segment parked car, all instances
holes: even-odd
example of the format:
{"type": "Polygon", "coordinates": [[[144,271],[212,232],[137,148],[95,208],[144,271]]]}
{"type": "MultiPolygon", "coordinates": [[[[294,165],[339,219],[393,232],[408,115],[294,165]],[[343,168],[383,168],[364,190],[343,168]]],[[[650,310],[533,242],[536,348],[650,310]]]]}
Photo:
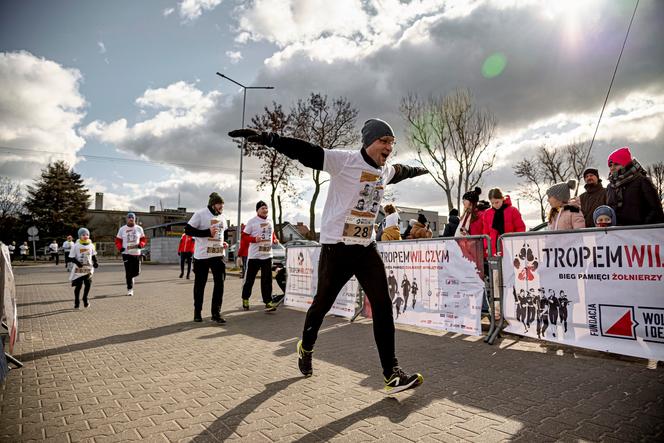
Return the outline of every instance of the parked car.
{"type": "Polygon", "coordinates": [[[287,241],[284,245],[286,248],[296,246],[314,246],[319,245],[319,243],[315,241],[309,240],[301,240],[297,239],[299,240],[292,240],[288,242],[287,241]]]}
{"type": "Polygon", "coordinates": [[[272,266],[273,270],[281,267],[285,267],[286,251],[285,247],[282,244],[278,243],[272,245],[273,258],[272,259],[272,266]]]}

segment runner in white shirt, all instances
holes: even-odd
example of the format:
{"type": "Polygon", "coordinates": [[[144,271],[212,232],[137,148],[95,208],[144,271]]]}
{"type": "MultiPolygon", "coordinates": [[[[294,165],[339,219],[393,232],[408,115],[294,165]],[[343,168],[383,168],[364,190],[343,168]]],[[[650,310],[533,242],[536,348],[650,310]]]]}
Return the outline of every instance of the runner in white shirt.
{"type": "Polygon", "coordinates": [[[9,251],[10,255],[10,261],[14,262],[13,261],[16,248],[15,241],[12,241],[8,246],[9,251]]]}
{"type": "Polygon", "coordinates": [[[20,257],[22,262],[26,259],[29,253],[29,247],[26,241],[21,246],[19,246],[20,257]]]}
{"type": "Polygon", "coordinates": [[[211,307],[211,320],[220,324],[226,323],[221,314],[223,298],[225,274],[225,264],[224,259],[225,251],[228,245],[224,240],[224,233],[227,227],[223,212],[224,201],[218,193],[214,192],[209,195],[208,206],[194,213],[185,228],[185,234],[195,237],[194,260],[193,266],[195,275],[193,292],[194,302],[194,322],[201,322],[204,293],[209,271],[212,272],[214,282],[211,307]]]}
{"type": "Polygon", "coordinates": [[[148,241],[141,226],[136,224],[136,215],[130,211],[126,216],[127,223],[120,228],[116,236],[115,245],[122,255],[125,271],[126,283],[128,292],[127,296],[133,296],[134,292],[133,288],[134,284],[134,278],[140,274],[141,254],[141,250],[148,241]]]}
{"type": "Polygon", "coordinates": [[[65,242],[63,242],[62,247],[62,248],[64,252],[64,256],[65,266],[68,272],[70,270],[69,263],[70,263],[69,256],[69,252],[74,244],[72,235],[68,235],[65,242]]]}
{"type": "Polygon", "coordinates": [[[48,248],[51,257],[50,259],[51,261],[55,260],[55,263],[57,267],[59,265],[59,261],[58,246],[57,242],[54,238],[48,248]]]}
{"type": "Polygon", "coordinates": [[[266,312],[272,312],[276,310],[276,303],[272,303],[272,244],[278,243],[272,222],[268,217],[268,205],[263,201],[259,201],[256,205],[256,216],[247,222],[243,231],[247,235],[243,237],[245,241],[249,243],[248,254],[248,262],[242,292],[242,301],[244,310],[249,310],[250,306],[249,301],[257,273],[260,269],[261,275],[261,293],[266,312]]]}
{"type": "Polygon", "coordinates": [[[320,256],[317,292],[306,316],[302,339],[297,346],[299,369],[306,376],[312,376],[312,354],[315,341],[325,315],[330,309],[338,293],[354,274],[370,301],[372,307],[374,335],[383,371],[386,393],[393,393],[418,386],[423,382],[422,374],[407,375],[399,366],[395,353],[394,337],[395,333],[392,308],[388,290],[384,265],[376,247],[374,226],[376,214],[370,211],[374,202],[381,202],[385,185],[427,173],[427,169],[402,165],[386,165],[386,161],[392,151],[395,139],[392,128],[383,120],[371,119],[366,121],[362,129],[362,149],[354,151],[330,150],[309,143],[303,140],[280,136],[274,133],[260,132],[250,129],[241,129],[228,133],[232,137],[246,137],[249,141],[272,147],[289,158],[296,159],[305,166],[328,172],[330,176],[330,184],[322,217],[320,241],[323,245],[320,256]]]}
{"type": "Polygon", "coordinates": [[[78,231],[79,240],[72,246],[69,252],[69,260],[73,265],[70,275],[70,279],[74,288],[74,308],[79,310],[81,286],[84,287],[83,302],[85,309],[90,306],[88,296],[91,288],[93,271],[99,266],[96,257],[96,250],[94,245],[89,238],[90,234],[88,229],[81,227],[78,231]]]}

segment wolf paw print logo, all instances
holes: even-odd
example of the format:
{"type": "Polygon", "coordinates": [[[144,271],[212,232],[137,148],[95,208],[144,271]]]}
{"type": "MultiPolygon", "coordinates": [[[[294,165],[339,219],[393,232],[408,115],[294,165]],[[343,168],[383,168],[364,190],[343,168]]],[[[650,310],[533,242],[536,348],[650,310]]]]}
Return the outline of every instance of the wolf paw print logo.
{"type": "Polygon", "coordinates": [[[535,257],[531,248],[526,244],[524,244],[519,252],[515,257],[513,264],[515,269],[517,272],[517,278],[520,280],[524,280],[531,281],[535,279],[534,273],[538,267],[537,257],[535,257]]]}

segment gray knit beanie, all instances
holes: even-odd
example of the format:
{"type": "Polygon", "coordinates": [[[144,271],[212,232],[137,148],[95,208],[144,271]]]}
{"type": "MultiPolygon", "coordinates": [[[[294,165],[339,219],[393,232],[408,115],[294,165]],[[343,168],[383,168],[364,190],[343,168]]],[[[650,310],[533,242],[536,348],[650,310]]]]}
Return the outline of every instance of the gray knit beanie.
{"type": "Polygon", "coordinates": [[[568,202],[570,198],[570,190],[576,188],[576,180],[572,179],[566,182],[557,183],[551,186],[546,192],[547,196],[550,197],[552,196],[564,203],[568,202]]]}
{"type": "Polygon", "coordinates": [[[368,119],[364,124],[361,131],[362,137],[362,147],[366,148],[370,145],[376,140],[382,137],[387,136],[394,137],[394,133],[392,129],[389,124],[382,120],[378,119],[368,119]]]}

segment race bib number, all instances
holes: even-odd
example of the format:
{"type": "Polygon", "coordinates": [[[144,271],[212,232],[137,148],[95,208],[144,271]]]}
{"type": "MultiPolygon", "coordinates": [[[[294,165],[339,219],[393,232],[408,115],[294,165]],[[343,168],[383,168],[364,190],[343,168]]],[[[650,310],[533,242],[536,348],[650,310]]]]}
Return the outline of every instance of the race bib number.
{"type": "Polygon", "coordinates": [[[271,250],[271,244],[268,242],[260,242],[258,246],[260,254],[261,253],[269,253],[271,250]]]}
{"type": "Polygon", "coordinates": [[[208,239],[208,244],[206,250],[208,255],[213,256],[223,255],[224,253],[224,248],[222,242],[219,241],[215,239],[210,239],[209,241],[208,239]]]}
{"type": "Polygon", "coordinates": [[[127,247],[127,251],[136,250],[138,249],[138,244],[136,243],[129,243],[128,241],[127,247]]]}
{"type": "Polygon", "coordinates": [[[354,244],[367,245],[371,243],[374,217],[358,217],[352,216],[346,218],[342,235],[343,243],[350,244],[354,244]]]}

